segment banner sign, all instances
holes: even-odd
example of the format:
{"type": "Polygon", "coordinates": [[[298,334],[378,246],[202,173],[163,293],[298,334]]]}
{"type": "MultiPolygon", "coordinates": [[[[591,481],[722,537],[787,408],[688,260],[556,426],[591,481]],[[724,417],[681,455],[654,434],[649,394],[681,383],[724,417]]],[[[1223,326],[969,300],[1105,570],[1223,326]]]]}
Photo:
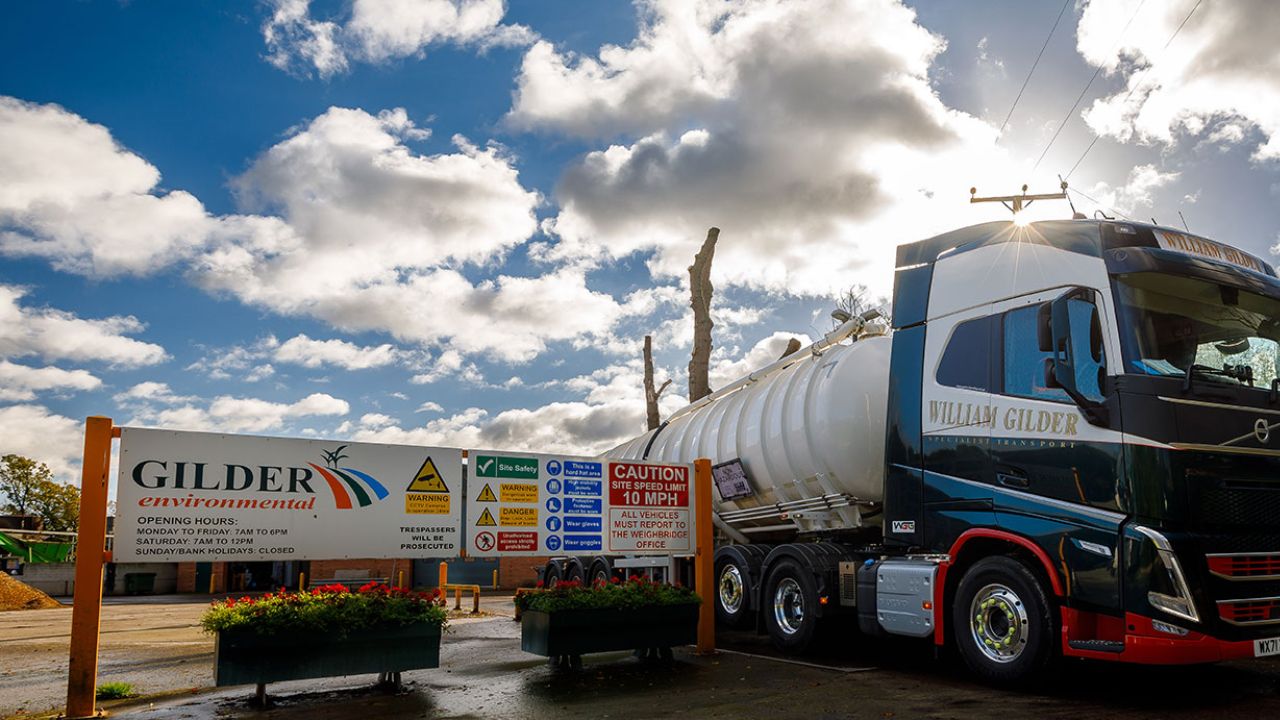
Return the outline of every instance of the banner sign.
{"type": "Polygon", "coordinates": [[[114,548],[115,562],[233,561],[437,557],[459,554],[461,506],[461,451],[457,449],[122,428],[114,548]]]}
{"type": "Polygon", "coordinates": [[[629,554],[663,554],[693,550],[692,471],[690,465],[669,465],[641,462],[619,462],[583,457],[473,450],[468,453],[471,470],[466,509],[468,554],[476,556],[542,556],[625,552],[629,554]]]}

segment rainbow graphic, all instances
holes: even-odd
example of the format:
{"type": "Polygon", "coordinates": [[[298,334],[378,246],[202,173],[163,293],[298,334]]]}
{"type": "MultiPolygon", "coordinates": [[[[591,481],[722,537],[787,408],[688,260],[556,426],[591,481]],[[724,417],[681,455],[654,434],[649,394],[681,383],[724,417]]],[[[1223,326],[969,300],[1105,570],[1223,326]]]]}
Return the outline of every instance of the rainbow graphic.
{"type": "Polygon", "coordinates": [[[388,491],[377,479],[362,471],[347,467],[338,467],[339,461],[347,457],[341,451],[348,446],[344,445],[332,451],[323,451],[328,467],[322,467],[312,463],[308,463],[326,482],[334,496],[335,504],[338,509],[353,509],[352,495],[360,508],[371,505],[375,499],[382,500],[388,496],[388,491]]]}

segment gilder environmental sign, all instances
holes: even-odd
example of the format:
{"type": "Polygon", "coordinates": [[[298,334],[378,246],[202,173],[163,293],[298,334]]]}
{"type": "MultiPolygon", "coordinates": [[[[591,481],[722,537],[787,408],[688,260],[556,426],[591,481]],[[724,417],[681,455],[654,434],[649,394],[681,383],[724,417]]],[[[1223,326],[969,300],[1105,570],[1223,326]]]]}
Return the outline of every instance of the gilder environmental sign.
{"type": "Polygon", "coordinates": [[[454,449],[122,428],[113,552],[115,562],[234,561],[451,556],[458,554],[462,451],[454,449]]]}

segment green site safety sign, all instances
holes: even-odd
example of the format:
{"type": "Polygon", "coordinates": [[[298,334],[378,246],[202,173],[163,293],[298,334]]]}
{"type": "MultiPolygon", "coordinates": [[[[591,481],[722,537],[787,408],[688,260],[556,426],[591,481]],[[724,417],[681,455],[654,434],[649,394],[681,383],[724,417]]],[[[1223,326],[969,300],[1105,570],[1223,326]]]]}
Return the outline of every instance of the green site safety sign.
{"type": "Polygon", "coordinates": [[[480,477],[536,480],[538,476],[539,461],[535,458],[511,457],[480,455],[474,458],[475,476],[480,477]]]}

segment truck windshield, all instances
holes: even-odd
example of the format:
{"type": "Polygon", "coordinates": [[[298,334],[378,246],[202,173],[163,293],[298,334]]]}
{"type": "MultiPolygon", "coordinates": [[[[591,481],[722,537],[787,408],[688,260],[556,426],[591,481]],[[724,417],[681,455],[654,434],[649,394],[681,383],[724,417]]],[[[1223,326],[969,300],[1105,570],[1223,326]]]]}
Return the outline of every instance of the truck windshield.
{"type": "Polygon", "coordinates": [[[1126,373],[1185,376],[1189,365],[1196,364],[1195,381],[1231,385],[1249,385],[1245,377],[1252,377],[1254,386],[1269,389],[1277,373],[1277,355],[1280,343],[1280,301],[1245,289],[1194,278],[1155,272],[1140,272],[1115,276],[1115,291],[1126,373]]]}

